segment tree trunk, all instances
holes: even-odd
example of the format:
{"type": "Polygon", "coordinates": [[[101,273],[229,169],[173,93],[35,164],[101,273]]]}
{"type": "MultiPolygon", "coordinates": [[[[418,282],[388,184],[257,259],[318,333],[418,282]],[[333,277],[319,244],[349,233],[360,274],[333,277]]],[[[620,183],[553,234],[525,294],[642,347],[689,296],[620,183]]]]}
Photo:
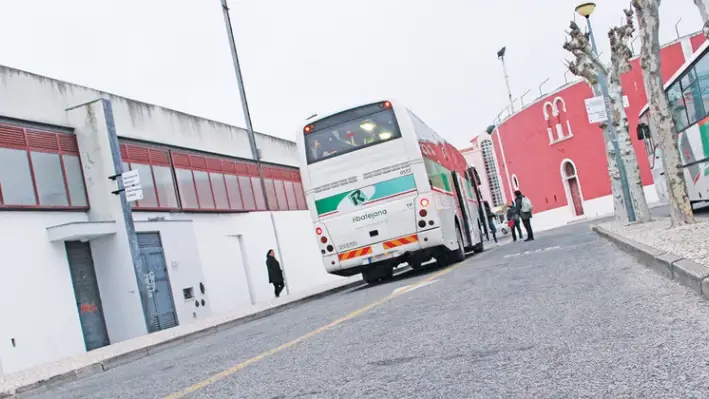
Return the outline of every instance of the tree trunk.
{"type": "MultiPolygon", "coordinates": [[[[608,126],[602,126],[603,135],[606,151],[606,157],[611,187],[611,192],[613,200],[614,209],[614,213],[617,219],[625,223],[629,221],[624,200],[619,169],[616,160],[614,147],[611,140],[608,126]]],[[[591,86],[595,97],[600,96],[601,92],[597,88],[597,86],[591,86]]]]}
{"type": "Polygon", "coordinates": [[[695,222],[692,207],[689,199],[680,156],[676,131],[671,114],[667,97],[664,90],[661,69],[659,37],[659,0],[633,0],[633,5],[636,11],[639,28],[639,34],[642,39],[641,58],[641,67],[643,71],[644,84],[649,103],[650,123],[654,124],[662,157],[669,194],[670,215],[674,226],[689,224],[695,222]]]}
{"type": "Polygon", "coordinates": [[[619,170],[615,156],[615,150],[610,138],[608,127],[603,127],[603,133],[606,149],[606,155],[611,185],[614,209],[614,213],[617,219],[625,223],[629,221],[624,198],[619,170]]]}
{"type": "Polygon", "coordinates": [[[703,32],[705,36],[709,39],[709,0],[694,0],[694,3],[697,7],[699,11],[701,18],[703,22],[703,32]]]}
{"type": "Polygon", "coordinates": [[[643,189],[637,157],[629,133],[629,125],[623,102],[623,93],[619,74],[617,68],[610,68],[609,79],[609,94],[611,98],[611,109],[612,115],[609,119],[615,128],[616,136],[621,157],[621,161],[625,167],[631,199],[631,203],[634,210],[637,222],[646,222],[651,219],[649,209],[643,189]]]}

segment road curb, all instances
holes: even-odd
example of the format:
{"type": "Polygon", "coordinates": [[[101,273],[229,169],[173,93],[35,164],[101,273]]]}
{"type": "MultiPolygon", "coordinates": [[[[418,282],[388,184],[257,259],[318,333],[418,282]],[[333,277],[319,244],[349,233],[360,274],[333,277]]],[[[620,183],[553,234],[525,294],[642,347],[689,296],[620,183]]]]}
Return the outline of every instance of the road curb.
{"type": "Polygon", "coordinates": [[[0,398],[7,398],[32,391],[39,391],[104,372],[114,368],[152,355],[174,347],[180,344],[198,339],[211,334],[241,325],[285,311],[303,304],[353,288],[366,284],[359,280],[313,294],[302,298],[241,317],[227,321],[195,331],[161,342],[110,357],[104,360],[53,375],[38,381],[30,382],[20,386],[0,389],[0,398]]]}
{"type": "Polygon", "coordinates": [[[653,270],[666,277],[677,282],[682,285],[709,299],[709,268],[703,265],[675,254],[667,252],[636,242],[631,239],[621,236],[606,229],[600,226],[593,226],[592,230],[602,237],[608,240],[625,252],[628,253],[653,270]]]}

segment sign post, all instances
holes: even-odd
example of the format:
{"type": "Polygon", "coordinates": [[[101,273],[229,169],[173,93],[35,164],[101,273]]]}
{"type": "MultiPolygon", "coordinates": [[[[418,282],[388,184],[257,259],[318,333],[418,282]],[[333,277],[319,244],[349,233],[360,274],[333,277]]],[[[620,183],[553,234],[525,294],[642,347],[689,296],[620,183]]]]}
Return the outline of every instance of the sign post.
{"type": "Polygon", "coordinates": [[[115,181],[119,176],[121,179],[124,187],[111,193],[117,195],[124,190],[127,202],[133,202],[141,200],[144,198],[143,192],[140,180],[139,170],[130,170],[119,175],[111,176],[110,179],[115,181]]]}
{"type": "MultiPolygon", "coordinates": [[[[603,96],[598,96],[594,97],[585,99],[586,112],[587,112],[589,123],[592,124],[604,122],[607,120],[606,105],[603,96]]],[[[629,108],[629,101],[627,96],[623,96],[623,102],[624,108],[629,108]]]]}

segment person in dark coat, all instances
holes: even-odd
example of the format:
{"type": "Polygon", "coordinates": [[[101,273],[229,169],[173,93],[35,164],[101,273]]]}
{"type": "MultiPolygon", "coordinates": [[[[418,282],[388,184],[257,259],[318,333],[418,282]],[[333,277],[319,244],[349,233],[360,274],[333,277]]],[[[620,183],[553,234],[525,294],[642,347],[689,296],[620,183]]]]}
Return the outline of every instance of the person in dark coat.
{"type": "Polygon", "coordinates": [[[520,218],[517,212],[517,208],[514,202],[510,201],[508,205],[506,217],[507,215],[508,225],[511,229],[513,241],[517,241],[518,237],[521,241],[523,239],[522,232],[520,224],[520,218]]]}
{"type": "Polygon", "coordinates": [[[533,231],[531,224],[532,213],[533,207],[531,201],[527,197],[522,194],[520,190],[517,190],[514,192],[515,196],[515,205],[516,211],[521,219],[527,233],[527,239],[524,241],[530,241],[534,240],[534,236],[533,231]]]}
{"type": "Polygon", "coordinates": [[[275,257],[275,251],[271,248],[267,253],[267,258],[266,263],[268,271],[269,283],[274,285],[275,296],[279,297],[281,292],[284,288],[284,282],[282,270],[279,263],[275,257]]]}

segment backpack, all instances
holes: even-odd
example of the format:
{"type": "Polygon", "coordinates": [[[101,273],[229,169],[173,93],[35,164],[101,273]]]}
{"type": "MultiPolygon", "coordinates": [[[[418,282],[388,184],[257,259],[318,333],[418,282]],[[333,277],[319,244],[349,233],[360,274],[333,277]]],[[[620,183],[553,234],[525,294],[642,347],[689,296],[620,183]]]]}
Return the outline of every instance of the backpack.
{"type": "Polygon", "coordinates": [[[533,208],[533,206],[531,202],[527,197],[523,197],[522,200],[521,207],[521,211],[524,212],[532,212],[533,208]]]}

